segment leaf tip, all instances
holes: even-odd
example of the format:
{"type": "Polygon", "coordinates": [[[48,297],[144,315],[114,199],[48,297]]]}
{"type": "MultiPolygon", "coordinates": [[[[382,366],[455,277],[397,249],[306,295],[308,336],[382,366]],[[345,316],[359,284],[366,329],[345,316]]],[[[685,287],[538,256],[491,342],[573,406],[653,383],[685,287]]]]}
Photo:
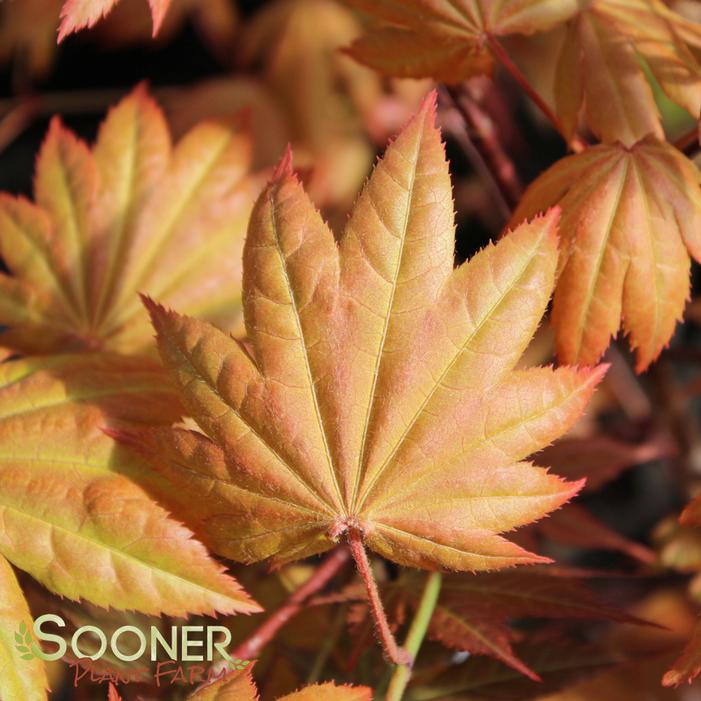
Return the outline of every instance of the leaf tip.
{"type": "Polygon", "coordinates": [[[144,293],[139,293],[140,298],[149,315],[152,324],[157,333],[161,325],[161,320],[168,315],[169,311],[161,304],[152,299],[150,296],[144,293]]]}
{"type": "MultiPolygon", "coordinates": [[[[672,687],[679,687],[684,680],[682,676],[675,670],[668,670],[664,675],[662,679],[662,686],[669,688],[672,687]]],[[[691,681],[689,679],[689,684],[691,681]]]]}
{"type": "Polygon", "coordinates": [[[293,153],[291,144],[288,143],[284,153],[273,172],[272,181],[276,181],[285,177],[293,176],[294,172],[293,167],[293,153]]]}
{"type": "Polygon", "coordinates": [[[148,294],[144,293],[139,293],[139,296],[143,304],[151,315],[160,311],[164,311],[164,307],[158,303],[153,300],[148,294]]]}
{"type": "Polygon", "coordinates": [[[568,501],[576,496],[585,486],[587,481],[587,477],[583,477],[578,480],[568,483],[572,486],[569,490],[569,496],[567,500],[568,501]]]}
{"type": "Polygon", "coordinates": [[[430,118],[432,124],[434,124],[437,110],[438,94],[437,90],[434,88],[428,92],[425,96],[419,109],[419,114],[424,114],[430,118]]]}

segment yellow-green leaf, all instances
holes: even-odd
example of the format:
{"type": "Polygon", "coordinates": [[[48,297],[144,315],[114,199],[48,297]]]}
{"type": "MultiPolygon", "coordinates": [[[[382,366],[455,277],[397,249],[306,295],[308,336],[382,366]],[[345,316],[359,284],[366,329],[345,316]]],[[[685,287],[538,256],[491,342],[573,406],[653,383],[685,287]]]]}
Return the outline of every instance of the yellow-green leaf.
{"type": "Polygon", "coordinates": [[[203,687],[188,697],[188,701],[258,701],[259,697],[257,691],[256,686],[249,673],[242,673],[234,673],[203,687]]]}
{"type": "Polygon", "coordinates": [[[251,155],[249,137],[234,127],[214,122],[195,125],[173,149],[163,114],[142,85],[112,109],[103,123],[93,150],[54,119],[37,161],[34,203],[4,194],[0,196],[0,249],[11,275],[0,274],[0,324],[10,327],[0,335],[0,346],[24,353],[103,349],[136,354],[153,347],[151,330],[137,293],[148,292],[231,330],[240,323],[241,250],[247,221],[258,187],[258,180],[248,174],[251,155]]]}
{"type": "Polygon", "coordinates": [[[333,683],[325,683],[304,687],[303,689],[281,697],[278,701],[372,701],[372,693],[370,689],[366,687],[354,687],[347,685],[337,685],[333,683]]]}
{"type": "MultiPolygon", "coordinates": [[[[21,630],[31,630],[33,620],[28,606],[12,568],[5,558],[0,555],[0,698],[9,700],[14,699],[25,701],[46,701],[48,682],[43,661],[36,657],[25,659],[21,657],[22,653],[17,650],[16,634],[21,630]]],[[[28,657],[34,653],[23,653],[28,657]]],[[[25,640],[26,633],[20,637],[25,640]]]]}
{"type": "Polygon", "coordinates": [[[178,403],[159,368],[142,360],[87,354],[7,362],[0,367],[0,553],[16,566],[27,571],[51,591],[74,600],[85,599],[104,607],[135,609],[148,614],[184,615],[188,613],[249,612],[259,609],[181,524],[175,521],[126,475],[141,474],[148,468],[127,448],[118,445],[102,430],[110,424],[167,423],[179,417],[178,403]]]}

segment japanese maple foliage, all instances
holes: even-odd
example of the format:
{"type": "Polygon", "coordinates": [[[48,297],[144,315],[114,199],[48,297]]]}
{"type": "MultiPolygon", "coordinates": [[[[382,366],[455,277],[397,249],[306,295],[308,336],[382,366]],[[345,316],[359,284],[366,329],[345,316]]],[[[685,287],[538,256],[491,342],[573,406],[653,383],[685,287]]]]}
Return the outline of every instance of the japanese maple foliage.
{"type": "Polygon", "coordinates": [[[562,160],[532,183],[513,215],[514,223],[556,204],[562,209],[563,244],[552,316],[558,355],[565,363],[596,363],[622,325],[637,355],[637,369],[641,371],[647,368],[669,341],[689,295],[690,256],[701,261],[701,175],[695,165],[672,146],[650,136],[627,149],[621,144],[596,146],[562,160]]]}
{"type": "Polygon", "coordinates": [[[528,34],[545,31],[570,18],[577,12],[578,4],[575,0],[508,0],[504,2],[492,0],[478,0],[474,2],[454,3],[447,0],[436,0],[432,2],[393,0],[351,0],[352,4],[369,14],[377,25],[368,35],[357,40],[349,50],[354,57],[371,66],[389,74],[413,77],[433,77],[442,81],[453,82],[491,71],[494,60],[487,39],[512,34],[528,34]]]}
{"type": "MultiPolygon", "coordinates": [[[[222,679],[204,687],[189,697],[190,701],[257,701],[259,698],[255,684],[248,673],[235,673],[229,677],[222,679]]],[[[371,690],[366,687],[339,686],[331,683],[306,686],[300,690],[280,697],[277,701],[372,701],[371,690]]]]}
{"type": "Polygon", "coordinates": [[[233,578],[223,572],[197,540],[130,478],[147,468],[131,450],[118,448],[103,430],[107,424],[120,427],[173,422],[182,412],[159,367],[142,359],[131,359],[102,353],[18,360],[0,364],[0,589],[3,593],[0,618],[6,624],[0,637],[0,699],[46,699],[46,679],[41,661],[17,665],[14,634],[20,624],[32,620],[10,564],[28,573],[55,594],[75,600],[84,599],[104,607],[180,616],[190,613],[249,613],[260,610],[233,578]]]}
{"type": "Polygon", "coordinates": [[[25,353],[65,350],[107,350],[131,353],[145,352],[152,343],[148,319],[138,301],[137,291],[149,291],[230,328],[238,323],[240,306],[240,252],[257,179],[248,175],[251,152],[248,135],[223,123],[209,122],[196,125],[173,148],[165,117],[142,85],[109,112],[92,150],[54,118],[37,160],[34,188],[35,202],[5,194],[0,195],[0,248],[11,275],[0,274],[0,323],[10,327],[0,334],[0,346],[25,353]]]}
{"type": "Polygon", "coordinates": [[[0,193],[0,701],[93,701],[371,701],[686,699],[686,683],[701,684],[701,433],[698,420],[700,298],[696,262],[701,262],[701,4],[692,0],[376,0],[6,0],[0,3],[0,57],[10,94],[0,101],[0,154],[5,192],[0,193]],[[55,641],[68,643],[60,660],[43,663],[34,618],[49,612],[61,616],[55,641]],[[141,657],[119,655],[113,639],[128,630],[130,651],[157,633],[179,636],[172,648],[145,643],[141,657]],[[227,654],[207,635],[212,617],[227,654]],[[120,99],[114,91],[146,77],[145,82],[120,99]],[[208,658],[189,656],[207,636],[208,658]]]}
{"type": "Polygon", "coordinates": [[[547,368],[513,371],[541,318],[552,288],[557,257],[556,211],[523,226],[453,271],[453,216],[448,166],[434,121],[435,95],[431,97],[387,150],[361,194],[338,245],[295,177],[288,153],[253,209],[244,251],[244,310],[249,348],[202,321],[180,315],[146,299],[157,333],[162,360],[181,391],[186,408],[206,434],[184,429],[163,429],[129,437],[167,478],[167,494],[215,552],[245,563],[271,557],[279,563],[323,552],[348,535],[361,571],[364,566],[361,542],[402,565],[475,571],[545,561],[498,535],[545,516],[575,495],[582,483],[568,483],[525,460],[564,432],[580,415],[605,369],[547,368]]]}
{"type": "MultiPolygon", "coordinates": [[[[109,13],[120,0],[65,0],[61,12],[61,23],[59,28],[58,39],[60,41],[70,34],[84,28],[89,28],[109,13]]],[[[171,0],[148,0],[152,15],[153,23],[153,35],[156,36],[169,8],[171,0]]]]}

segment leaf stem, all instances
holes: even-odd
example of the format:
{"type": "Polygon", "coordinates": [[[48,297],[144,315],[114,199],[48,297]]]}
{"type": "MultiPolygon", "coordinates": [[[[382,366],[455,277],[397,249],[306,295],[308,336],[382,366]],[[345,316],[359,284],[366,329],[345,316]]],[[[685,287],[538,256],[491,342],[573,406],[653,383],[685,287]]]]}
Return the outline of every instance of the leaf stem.
{"type": "Polygon", "coordinates": [[[329,554],[305,583],[291,595],[287,601],[278,609],[256,630],[230,654],[233,659],[249,660],[257,657],[264,646],[270,642],[281,628],[293,617],[302,610],[304,604],[308,598],[323,588],[350,559],[350,553],[347,547],[338,547],[329,554]]]}
{"type": "MultiPolygon", "coordinates": [[[[423,592],[415,615],[410,627],[404,646],[407,651],[415,660],[424,639],[439,597],[442,583],[442,574],[438,572],[431,572],[427,577],[423,592]]],[[[397,666],[391,679],[385,701],[401,701],[405,690],[411,677],[411,666],[397,666]]]]}
{"type": "Polygon", "coordinates": [[[361,533],[355,528],[349,528],[348,533],[348,539],[352,555],[360,575],[365,585],[373,619],[385,653],[394,664],[408,666],[413,661],[406,651],[399,647],[391,630],[365,548],[362,539],[361,533]]]}
{"type": "Polygon", "coordinates": [[[568,139],[561,121],[557,115],[531,85],[519,67],[514,63],[505,50],[495,37],[488,35],[487,42],[493,54],[510,74],[568,144],[574,152],[579,153],[587,147],[586,143],[581,137],[574,135],[571,140],[568,139]]]}

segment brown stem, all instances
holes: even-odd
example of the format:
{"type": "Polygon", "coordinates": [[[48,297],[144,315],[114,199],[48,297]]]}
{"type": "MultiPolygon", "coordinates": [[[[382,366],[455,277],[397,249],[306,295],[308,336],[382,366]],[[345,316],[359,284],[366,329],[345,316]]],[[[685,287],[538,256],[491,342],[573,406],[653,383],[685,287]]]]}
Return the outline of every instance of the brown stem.
{"type": "Polygon", "coordinates": [[[530,84],[528,80],[519,67],[515,64],[495,37],[488,35],[487,41],[493,54],[510,74],[568,144],[574,152],[580,152],[587,147],[586,143],[579,135],[574,135],[570,141],[567,137],[562,123],[557,115],[530,84]]]}
{"type": "Polygon", "coordinates": [[[447,90],[453,103],[465,122],[470,139],[482,157],[507,205],[509,210],[513,209],[520,200],[523,193],[523,187],[512,161],[503,148],[497,136],[494,122],[488,113],[468,94],[466,90],[448,86],[447,90]]]}
{"type": "Polygon", "coordinates": [[[355,528],[350,528],[348,532],[348,539],[351,551],[359,573],[365,585],[372,615],[382,644],[383,649],[389,660],[398,665],[410,665],[412,661],[407,651],[399,647],[392,632],[383,606],[379,592],[363,542],[360,532],[355,528]]]}
{"type": "Polygon", "coordinates": [[[273,613],[248,639],[243,642],[231,653],[233,659],[248,660],[256,658],[264,646],[270,642],[281,628],[293,617],[302,610],[303,605],[308,598],[322,589],[350,559],[350,553],[347,547],[341,546],[332,551],[304,584],[292,594],[282,607],[273,613]]]}

